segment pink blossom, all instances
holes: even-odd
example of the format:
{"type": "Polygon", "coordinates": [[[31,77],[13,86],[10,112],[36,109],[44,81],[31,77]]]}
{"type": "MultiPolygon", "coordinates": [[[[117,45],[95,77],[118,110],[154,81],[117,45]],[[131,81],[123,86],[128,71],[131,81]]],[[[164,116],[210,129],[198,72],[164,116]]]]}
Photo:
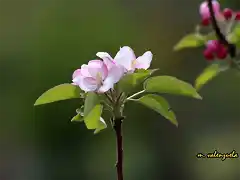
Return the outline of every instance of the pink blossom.
{"type": "Polygon", "coordinates": [[[211,51],[217,51],[218,48],[220,44],[221,43],[217,40],[209,40],[206,45],[207,49],[209,49],[211,51]]]}
{"type": "Polygon", "coordinates": [[[101,58],[102,58],[105,63],[109,66],[111,67],[113,64],[117,64],[123,66],[125,70],[125,72],[134,72],[135,69],[148,69],[150,66],[152,59],[153,54],[149,51],[145,52],[141,57],[140,55],[137,59],[133,51],[130,47],[126,46],[125,46],[121,48],[120,49],[116,55],[115,58],[112,58],[108,53],[104,52],[98,52],[96,55],[101,58]]]}
{"type": "MultiPolygon", "coordinates": [[[[205,1],[200,5],[199,11],[202,18],[203,19],[209,19],[211,17],[208,5],[208,3],[209,2],[205,1]]],[[[213,10],[216,16],[219,16],[220,14],[220,5],[218,1],[217,0],[213,0],[215,1],[212,1],[213,6],[213,10]]]]}
{"type": "Polygon", "coordinates": [[[217,40],[211,40],[209,41],[208,41],[206,45],[206,49],[204,50],[204,54],[203,52],[205,58],[210,61],[214,60],[215,56],[216,57],[219,59],[225,59],[227,57],[228,53],[228,51],[226,47],[217,40]]]}
{"type": "Polygon", "coordinates": [[[92,60],[87,64],[88,65],[84,64],[81,66],[81,69],[77,69],[73,74],[72,79],[74,85],[78,85],[82,90],[86,92],[93,91],[101,93],[105,92],[112,88],[113,88],[114,84],[118,82],[123,75],[124,72],[122,67],[119,66],[114,64],[111,67],[107,66],[107,64],[101,60],[92,60]]]}

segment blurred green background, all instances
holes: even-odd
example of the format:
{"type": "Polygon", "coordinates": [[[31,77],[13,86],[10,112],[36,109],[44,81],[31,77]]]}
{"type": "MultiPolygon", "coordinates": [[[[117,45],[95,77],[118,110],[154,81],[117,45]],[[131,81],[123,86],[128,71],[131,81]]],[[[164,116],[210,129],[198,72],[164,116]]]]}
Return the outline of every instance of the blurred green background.
{"type": "MultiPolygon", "coordinates": [[[[33,107],[35,100],[46,90],[56,85],[71,81],[72,72],[88,61],[95,58],[96,51],[105,51],[110,53],[114,56],[121,46],[128,45],[134,49],[138,56],[147,50],[151,50],[155,56],[151,67],[160,69],[159,74],[171,75],[192,83],[207,64],[202,57],[201,49],[173,52],[172,48],[180,38],[194,29],[195,24],[199,21],[198,8],[200,0],[106,0],[0,0],[0,119],[0,180],[114,180],[116,175],[114,166],[115,160],[115,143],[114,134],[110,128],[96,136],[85,128],[84,124],[76,124],[70,122],[71,117],[75,115],[75,109],[79,107],[81,103],[76,100],[65,101],[37,107],[33,107]]],[[[230,152],[234,149],[240,154],[240,75],[233,71],[229,71],[219,76],[204,87],[200,92],[204,99],[200,101],[187,98],[173,96],[167,97],[177,116],[180,124],[178,128],[153,111],[134,103],[127,105],[125,113],[127,117],[124,123],[124,171],[126,180],[240,180],[240,159],[228,159],[224,161],[217,159],[197,159],[195,155],[199,152],[207,153],[216,150],[223,152],[230,152]]],[[[235,9],[240,9],[240,4],[238,0],[225,3],[235,9]]]]}

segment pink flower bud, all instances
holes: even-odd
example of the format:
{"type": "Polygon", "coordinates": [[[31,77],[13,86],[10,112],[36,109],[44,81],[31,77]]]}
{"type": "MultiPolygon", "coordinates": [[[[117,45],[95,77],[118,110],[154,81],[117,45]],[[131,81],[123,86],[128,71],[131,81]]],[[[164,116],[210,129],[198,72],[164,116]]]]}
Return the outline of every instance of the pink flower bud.
{"type": "MultiPolygon", "coordinates": [[[[211,17],[208,5],[208,2],[206,1],[204,1],[200,6],[199,12],[203,20],[204,19],[209,18],[211,17]]],[[[216,16],[217,15],[220,13],[220,5],[217,0],[213,0],[215,1],[212,1],[213,6],[213,10],[216,16]]]]}
{"type": "Polygon", "coordinates": [[[208,41],[206,46],[207,48],[208,49],[213,52],[216,52],[218,49],[220,45],[219,41],[217,40],[211,40],[209,41],[208,41]]]}

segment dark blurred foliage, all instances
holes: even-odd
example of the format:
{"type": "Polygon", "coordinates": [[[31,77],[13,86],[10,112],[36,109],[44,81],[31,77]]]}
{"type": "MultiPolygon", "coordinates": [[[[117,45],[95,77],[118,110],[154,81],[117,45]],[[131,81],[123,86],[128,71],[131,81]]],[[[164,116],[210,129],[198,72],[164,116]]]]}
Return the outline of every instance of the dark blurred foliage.
{"type": "MultiPolygon", "coordinates": [[[[202,56],[201,50],[185,50],[181,52],[173,52],[172,48],[181,37],[193,30],[195,25],[200,19],[198,15],[198,6],[201,0],[162,0],[158,1],[153,0],[38,0],[0,0],[0,115],[1,119],[0,130],[0,180],[106,180],[115,179],[115,142],[114,135],[110,128],[96,136],[85,128],[84,124],[76,124],[70,122],[71,117],[75,115],[75,110],[83,103],[76,100],[55,103],[34,108],[34,101],[46,90],[56,85],[71,81],[72,71],[88,61],[95,58],[96,51],[106,51],[114,55],[122,45],[130,45],[139,56],[148,49],[155,53],[152,67],[160,69],[159,74],[171,75],[192,83],[197,76],[207,65],[202,56]]],[[[180,125],[177,129],[169,122],[154,112],[140,105],[131,103],[127,105],[125,113],[127,117],[124,123],[124,147],[125,153],[124,162],[125,178],[130,180],[240,180],[240,159],[228,159],[224,161],[214,159],[196,159],[197,152],[211,152],[216,149],[221,152],[240,151],[240,76],[238,72],[230,71],[219,76],[203,88],[200,92],[204,99],[200,101],[187,98],[167,96],[177,116],[180,125]]],[[[240,9],[240,4],[238,0],[223,3],[235,9],[240,9]]]]}

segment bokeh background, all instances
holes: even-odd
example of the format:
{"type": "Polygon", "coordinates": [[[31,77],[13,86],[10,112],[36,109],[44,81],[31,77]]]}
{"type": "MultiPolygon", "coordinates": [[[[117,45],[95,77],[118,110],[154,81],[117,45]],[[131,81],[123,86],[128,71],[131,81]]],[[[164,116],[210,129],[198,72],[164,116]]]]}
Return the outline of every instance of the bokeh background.
{"type": "MultiPolygon", "coordinates": [[[[187,50],[180,52],[173,52],[172,48],[180,38],[194,29],[195,24],[199,21],[198,8],[201,0],[80,0],[0,0],[0,128],[0,180],[114,180],[116,175],[114,166],[115,160],[115,143],[114,134],[110,128],[97,135],[87,130],[83,124],[70,123],[70,119],[75,115],[75,109],[80,107],[81,102],[75,100],[65,101],[37,107],[33,107],[35,100],[46,90],[56,85],[71,81],[72,72],[82,64],[95,57],[96,52],[101,51],[109,52],[114,56],[121,46],[130,45],[139,56],[148,49],[154,53],[153,68],[160,68],[158,74],[175,76],[193,84],[195,79],[207,64],[202,56],[201,49],[187,50]]],[[[166,96],[176,113],[180,124],[178,128],[153,111],[134,103],[128,105],[125,112],[127,118],[124,123],[124,171],[126,180],[240,180],[240,159],[228,159],[224,161],[217,159],[197,159],[195,155],[199,152],[205,153],[217,150],[221,152],[230,152],[234,149],[240,154],[240,76],[237,72],[229,71],[217,77],[203,88],[199,93],[205,98],[201,101],[175,96],[166,96]]],[[[240,1],[223,1],[227,6],[240,10],[240,1]]]]}

